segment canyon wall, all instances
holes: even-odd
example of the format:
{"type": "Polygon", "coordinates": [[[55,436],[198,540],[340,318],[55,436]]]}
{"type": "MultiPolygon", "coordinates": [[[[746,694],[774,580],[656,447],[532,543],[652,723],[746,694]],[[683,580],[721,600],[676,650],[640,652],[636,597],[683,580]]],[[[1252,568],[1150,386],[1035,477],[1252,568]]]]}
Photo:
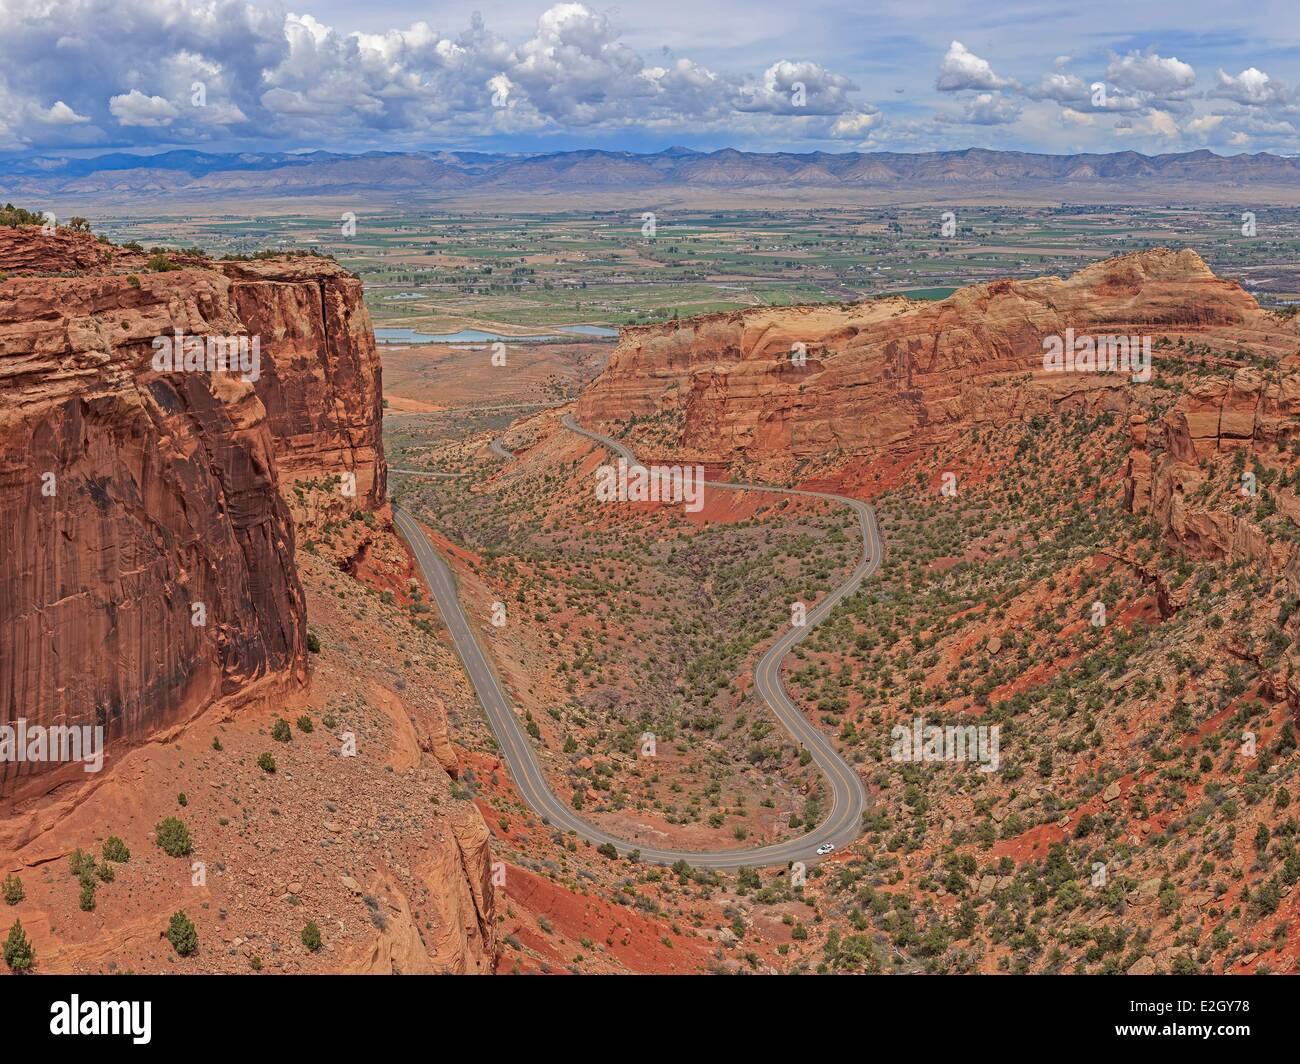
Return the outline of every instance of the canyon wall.
{"type": "MultiPolygon", "coordinates": [[[[1296,470],[1295,443],[1300,439],[1300,326],[1264,310],[1237,283],[1218,279],[1194,252],[1158,249],[1098,262],[1069,277],[995,282],[962,288],[944,301],[923,303],[891,297],[852,305],[755,309],[624,330],[608,367],[578,399],[577,420],[599,427],[637,426],[639,455],[653,462],[657,449],[677,460],[740,464],[757,477],[799,476],[800,460],[814,459],[847,472],[846,489],[879,456],[907,457],[948,442],[975,426],[997,427],[1066,409],[1112,412],[1128,421],[1132,446],[1122,482],[1110,486],[1131,510],[1149,515],[1160,538],[1196,559],[1248,563],[1278,582],[1279,594],[1300,595],[1300,497],[1284,480],[1296,470]],[[1048,372],[1044,367],[1045,339],[1074,335],[1150,337],[1154,355],[1184,364],[1157,387],[1122,372],[1048,372]],[[1205,459],[1236,450],[1283,478],[1269,491],[1269,503],[1291,523],[1267,529],[1227,484],[1227,467],[1202,466],[1205,459]]],[[[1292,648],[1293,663],[1278,687],[1300,709],[1300,655],[1292,648]]],[[[1157,582],[1161,610],[1179,610],[1189,589],[1157,582]]],[[[1300,637],[1300,611],[1294,611],[1286,630],[1300,637]]]]}
{"type": "MultiPolygon", "coordinates": [[[[1300,723],[1300,610],[1289,610],[1282,597],[1300,598],[1300,542],[1293,533],[1300,525],[1300,490],[1285,481],[1298,467],[1295,446],[1300,439],[1300,370],[1284,366],[1267,375],[1253,368],[1238,369],[1231,377],[1196,381],[1154,425],[1141,416],[1130,419],[1132,444],[1125,480],[1126,502],[1133,511],[1148,515],[1161,536],[1192,558],[1214,562],[1244,563],[1278,581],[1279,591],[1272,601],[1262,600],[1259,608],[1273,611],[1292,640],[1279,670],[1265,682],[1275,697],[1286,700],[1300,723]],[[1291,536],[1268,530],[1257,518],[1261,511],[1255,498],[1241,495],[1240,475],[1257,469],[1282,475],[1265,489],[1275,511],[1287,520],[1291,536]]],[[[1186,584],[1164,598],[1176,609],[1188,591],[1186,584]]]]}
{"type": "MultiPolygon", "coordinates": [[[[358,282],[331,260],[310,257],[231,263],[179,258],[182,268],[152,273],[145,257],[62,229],[49,234],[30,227],[0,231],[0,366],[0,706],[0,721],[104,727],[108,741],[140,739],[221,699],[273,693],[304,680],[305,606],[294,563],[294,531],[280,488],[284,477],[356,472],[357,505],[376,507],[385,495],[378,361],[358,282]],[[234,373],[154,369],[155,337],[185,335],[260,338],[260,374],[251,382],[234,373]]],[[[6,791],[54,766],[8,760],[0,762],[0,783],[6,791]]],[[[82,770],[64,764],[58,776],[82,770]]]]}
{"type": "Polygon", "coordinates": [[[379,508],[386,498],[386,468],[382,443],[382,396],[381,369],[370,318],[363,302],[361,282],[331,261],[315,258],[216,263],[214,267],[230,280],[230,299],[235,313],[250,335],[260,335],[265,362],[255,388],[266,409],[281,475],[286,481],[354,472],[357,504],[369,509],[379,508]]]}
{"type": "Polygon", "coordinates": [[[841,452],[847,456],[916,449],[942,441],[974,423],[1000,424],[1072,404],[1124,412],[1132,380],[1119,374],[1044,373],[1043,338],[1066,333],[1131,334],[1240,324],[1259,312],[1254,300],[1235,283],[1217,279],[1194,252],[1155,250],[1095,264],[1064,280],[1054,277],[974,285],[938,303],[891,298],[839,306],[771,308],[711,315],[685,322],[625,329],[606,370],[580,397],[576,414],[583,423],[608,426],[636,418],[664,417],[679,426],[682,457],[711,461],[776,462],[841,452]],[[806,356],[802,366],[792,357],[792,350],[806,356]]]}
{"type": "MultiPolygon", "coordinates": [[[[1236,450],[1294,469],[1295,459],[1285,448],[1300,435],[1300,372],[1266,376],[1254,368],[1243,368],[1230,377],[1194,381],[1162,418],[1150,426],[1144,417],[1134,417],[1129,426],[1133,443],[1125,483],[1127,505],[1136,512],[1149,512],[1158,527],[1192,557],[1206,560],[1251,561],[1286,575],[1293,593],[1300,594],[1300,555],[1294,543],[1270,538],[1247,515],[1236,515],[1222,505],[1220,491],[1196,499],[1207,479],[1201,460],[1236,450]]],[[[1294,492],[1281,487],[1273,493],[1277,508],[1300,528],[1300,505],[1294,492]]]]}

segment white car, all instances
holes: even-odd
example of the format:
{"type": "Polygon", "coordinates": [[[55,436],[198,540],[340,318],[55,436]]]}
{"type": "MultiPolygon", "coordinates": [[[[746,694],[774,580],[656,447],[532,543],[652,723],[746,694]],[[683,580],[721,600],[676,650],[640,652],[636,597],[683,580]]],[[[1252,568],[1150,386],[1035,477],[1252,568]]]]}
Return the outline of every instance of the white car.
{"type": "Polygon", "coordinates": [[[834,844],[830,843],[825,843],[818,847],[815,852],[818,856],[823,856],[832,852],[835,848],[834,844]]]}

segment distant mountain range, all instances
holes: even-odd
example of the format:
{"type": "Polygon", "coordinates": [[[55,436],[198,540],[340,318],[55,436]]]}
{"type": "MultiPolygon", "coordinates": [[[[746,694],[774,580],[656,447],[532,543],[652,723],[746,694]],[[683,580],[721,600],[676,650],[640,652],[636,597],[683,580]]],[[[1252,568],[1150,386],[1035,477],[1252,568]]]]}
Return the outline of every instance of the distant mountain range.
{"type": "Polygon", "coordinates": [[[373,192],[432,199],[643,190],[749,190],[774,192],[935,189],[951,194],[972,190],[1025,190],[1067,196],[1100,189],[1120,199],[1135,189],[1164,189],[1230,201],[1235,193],[1267,188],[1300,190],[1300,159],[1264,154],[1221,156],[1207,150],[1147,156],[1133,151],[1103,154],[1049,155],[979,149],[929,153],[754,153],[728,149],[706,152],[677,147],[650,154],[585,149],[529,156],[470,152],[266,153],[213,154],[182,149],[149,156],[121,153],[85,158],[48,156],[0,158],[0,196],[19,202],[38,202],[47,197],[93,201],[226,198],[233,196],[317,196],[373,192]]]}

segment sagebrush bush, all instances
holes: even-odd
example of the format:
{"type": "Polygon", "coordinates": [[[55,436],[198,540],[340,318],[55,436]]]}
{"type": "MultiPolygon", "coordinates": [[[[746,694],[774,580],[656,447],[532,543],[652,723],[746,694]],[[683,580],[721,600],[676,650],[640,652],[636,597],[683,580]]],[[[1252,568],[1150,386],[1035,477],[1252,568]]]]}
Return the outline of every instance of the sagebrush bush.
{"type": "Polygon", "coordinates": [[[194,954],[198,947],[198,938],[195,926],[183,911],[178,911],[171,917],[166,936],[179,956],[188,956],[194,954]]]}
{"type": "Polygon", "coordinates": [[[192,840],[189,832],[185,824],[176,817],[167,817],[160,821],[155,829],[155,836],[157,843],[168,855],[173,857],[187,855],[192,851],[192,840]]]}

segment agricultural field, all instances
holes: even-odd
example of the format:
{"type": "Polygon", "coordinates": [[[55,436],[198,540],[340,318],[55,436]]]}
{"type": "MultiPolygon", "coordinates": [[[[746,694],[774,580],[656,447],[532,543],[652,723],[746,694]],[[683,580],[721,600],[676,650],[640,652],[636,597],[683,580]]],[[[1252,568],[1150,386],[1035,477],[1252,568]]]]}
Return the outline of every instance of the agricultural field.
{"type": "Polygon", "coordinates": [[[554,213],[355,212],[355,235],[343,236],[343,213],[188,216],[95,220],[113,240],[205,248],[217,255],[312,247],[332,255],[366,281],[368,306],[378,326],[402,326],[437,334],[485,328],[513,337],[570,325],[616,327],[756,306],[854,300],[898,292],[918,299],[942,299],[961,285],[1003,277],[1068,274],[1091,261],[1157,246],[1192,247],[1219,276],[1237,279],[1267,304],[1300,300],[1300,208],[1246,209],[1228,203],[1217,207],[977,206],[811,208],[800,210],[563,211],[554,213]]]}

